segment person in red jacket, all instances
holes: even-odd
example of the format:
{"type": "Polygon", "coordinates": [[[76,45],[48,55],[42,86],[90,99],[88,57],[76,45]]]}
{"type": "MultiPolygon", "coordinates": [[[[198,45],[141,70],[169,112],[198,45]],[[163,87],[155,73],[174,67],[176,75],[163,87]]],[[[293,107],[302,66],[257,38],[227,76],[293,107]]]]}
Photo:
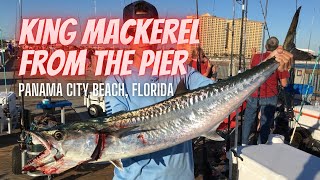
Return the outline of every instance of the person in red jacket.
{"type": "MultiPolygon", "coordinates": [[[[251,128],[255,121],[256,116],[259,111],[261,112],[260,125],[260,143],[264,144],[267,142],[270,131],[271,126],[272,126],[278,98],[278,82],[284,88],[287,84],[287,79],[289,75],[288,71],[282,71],[282,72],[278,70],[273,73],[265,83],[260,86],[258,90],[255,91],[247,100],[247,105],[244,117],[243,129],[242,138],[242,144],[248,144],[251,128]]],[[[257,66],[262,61],[268,57],[270,53],[278,48],[279,42],[276,37],[272,37],[267,40],[266,47],[267,52],[260,54],[254,54],[251,63],[251,67],[257,66]]]]}
{"type": "Polygon", "coordinates": [[[210,73],[211,69],[211,66],[209,60],[205,55],[202,49],[200,48],[198,48],[196,52],[195,49],[192,54],[192,59],[190,63],[191,66],[196,70],[200,72],[203,76],[208,77],[210,73]],[[197,61],[199,57],[199,54],[197,53],[200,53],[200,71],[197,67],[197,61]]]}

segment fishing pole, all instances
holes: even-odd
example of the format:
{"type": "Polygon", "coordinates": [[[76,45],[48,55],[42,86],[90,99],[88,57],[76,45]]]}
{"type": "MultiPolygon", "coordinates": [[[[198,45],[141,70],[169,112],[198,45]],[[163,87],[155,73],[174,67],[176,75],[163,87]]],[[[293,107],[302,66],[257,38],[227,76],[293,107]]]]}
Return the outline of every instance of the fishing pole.
{"type": "Polygon", "coordinates": [[[93,0],[93,5],[94,15],[96,18],[96,0],[93,0]]]}
{"type": "Polygon", "coordinates": [[[0,33],[1,49],[1,56],[2,66],[4,74],[4,82],[5,86],[6,94],[8,93],[7,86],[6,70],[5,59],[4,54],[3,39],[3,32],[1,28],[0,29],[0,33]]]}
{"type": "MultiPolygon", "coordinates": [[[[234,36],[235,18],[235,6],[236,0],[232,0],[233,2],[233,10],[232,27],[231,34],[232,32],[231,47],[230,64],[230,77],[234,76],[233,75],[233,58],[234,52],[233,54],[234,42],[234,36]]],[[[231,117],[229,114],[228,119],[228,138],[226,144],[226,151],[229,151],[231,146],[230,136],[232,133],[231,131],[230,133],[231,125],[231,117]]],[[[238,122],[237,116],[236,114],[236,120],[235,137],[235,146],[234,148],[238,147],[237,146],[238,138],[237,140],[238,132],[238,125],[237,120],[238,122]]],[[[233,162],[232,158],[229,158],[229,178],[232,177],[232,168],[233,162]]]]}
{"type": "MultiPolygon", "coordinates": [[[[203,175],[204,173],[204,179],[207,179],[209,175],[212,170],[210,164],[207,160],[207,154],[206,141],[204,137],[202,138],[203,144],[203,162],[206,168],[205,169],[203,175]]],[[[198,47],[198,53],[197,66],[197,70],[201,73],[201,56],[202,52],[201,51],[201,45],[199,42],[198,47]]],[[[198,0],[196,0],[196,18],[199,19],[199,11],[198,0]]],[[[200,33],[198,30],[197,33],[199,39],[200,41],[200,33]]]]}
{"type": "Polygon", "coordinates": [[[240,38],[239,56],[239,64],[238,71],[241,72],[242,70],[241,64],[242,60],[243,44],[243,39],[244,23],[245,9],[245,5],[246,1],[244,0],[242,0],[242,5],[241,3],[242,9],[242,14],[241,23],[240,38]]]}
{"type": "MultiPolygon", "coordinates": [[[[265,11],[263,8],[261,0],[260,1],[260,2],[262,13],[264,20],[263,32],[261,44],[261,53],[265,52],[264,51],[265,32],[267,30],[269,38],[270,38],[269,30],[267,28],[267,19],[266,21],[267,16],[268,4],[268,0],[266,0],[265,7],[265,11]]],[[[258,89],[258,95],[257,104],[256,115],[255,120],[256,118],[256,126],[255,131],[257,134],[258,124],[259,124],[258,122],[260,107],[261,88],[260,86],[258,89]]],[[[260,64],[262,61],[263,56],[261,54],[260,56],[260,64]]]]}
{"type": "MultiPolygon", "coordinates": [[[[235,16],[235,0],[232,0],[233,4],[233,6],[232,13],[233,11],[232,25],[231,34],[232,32],[231,39],[231,48],[230,61],[230,65],[229,70],[230,68],[229,77],[232,77],[233,75],[233,54],[234,38],[234,34],[235,16]]],[[[228,136],[226,140],[226,151],[230,151],[231,147],[231,143],[230,139],[231,139],[230,137],[232,133],[230,132],[231,126],[231,115],[229,115],[228,118],[227,128],[228,136]]],[[[231,176],[232,178],[232,170],[233,162],[232,158],[229,158],[229,180],[231,176]]],[[[236,130],[237,131],[238,127],[236,126],[234,130],[236,130]]],[[[236,142],[235,145],[237,144],[237,139],[234,141],[236,142]]],[[[237,132],[235,133],[237,136],[237,132]]],[[[237,115],[236,118],[237,120],[237,115]]],[[[229,30],[228,28],[227,30],[229,30]]]]}
{"type": "Polygon", "coordinates": [[[231,47],[230,63],[230,77],[233,76],[233,63],[234,51],[233,53],[234,49],[234,35],[235,19],[235,0],[233,0],[233,13],[232,24],[232,28],[231,33],[232,31],[231,47]]]}
{"type": "MultiPolygon", "coordinates": [[[[268,0],[266,0],[265,8],[265,12],[264,13],[264,9],[263,9],[261,0],[260,1],[260,2],[263,18],[264,16],[264,22],[263,31],[261,45],[261,53],[265,52],[264,51],[264,48],[265,34],[266,29],[268,33],[268,37],[270,38],[269,29],[268,31],[267,23],[267,19],[266,21],[267,16],[268,4],[268,0]]],[[[260,58],[260,63],[262,60],[262,55],[260,58]]]]}
{"type": "Polygon", "coordinates": [[[18,6],[17,1],[15,5],[16,7],[15,20],[16,21],[15,24],[15,32],[14,39],[16,42],[17,36],[17,29],[18,15],[18,11],[17,4],[18,6]]]}
{"type": "MultiPolygon", "coordinates": [[[[25,130],[25,122],[24,119],[25,121],[24,117],[25,119],[24,114],[25,114],[24,111],[24,91],[22,91],[21,94],[21,104],[22,108],[21,121],[21,131],[24,130],[25,130]]],[[[23,19],[22,15],[23,11],[22,9],[23,1],[21,0],[19,0],[20,16],[20,32],[19,32],[21,35],[22,23],[22,19],[23,19]]],[[[21,82],[23,85],[24,81],[24,77],[22,74],[21,78],[21,82]]],[[[20,48],[22,48],[21,46],[20,48]]]]}
{"type": "Polygon", "coordinates": [[[244,19],[244,30],[243,34],[244,32],[243,37],[244,35],[243,44],[244,44],[243,47],[242,52],[243,50],[243,71],[247,70],[246,69],[246,48],[247,42],[246,44],[247,40],[247,30],[248,14],[248,4],[249,0],[246,0],[245,14],[244,19]]]}
{"type": "MultiPolygon", "coordinates": [[[[241,27],[240,38],[239,59],[239,64],[238,73],[242,72],[241,61],[243,54],[242,55],[243,50],[241,49],[243,49],[242,44],[243,46],[243,36],[244,24],[243,26],[244,22],[244,15],[246,14],[244,14],[246,10],[245,8],[246,6],[245,7],[246,0],[243,0],[242,3],[242,12],[241,27]]],[[[241,124],[243,124],[243,114],[242,112],[240,119],[241,124]]],[[[242,137],[242,129],[240,132],[240,137],[242,137]]],[[[243,106],[241,106],[241,111],[243,111],[243,106]]],[[[242,143],[242,140],[241,141],[242,143]]]]}
{"type": "MultiPolygon", "coordinates": [[[[313,15],[311,27],[309,38],[308,47],[308,54],[310,51],[310,45],[312,34],[314,22],[314,17],[316,16],[314,15],[313,15]]],[[[314,9],[314,14],[315,14],[315,7],[314,9]]]]}
{"type": "Polygon", "coordinates": [[[212,11],[214,12],[212,12],[214,16],[215,12],[215,0],[213,0],[213,7],[212,11]]]}
{"type": "MultiPolygon", "coordinates": [[[[200,62],[201,56],[200,52],[201,48],[200,42],[198,45],[198,56],[197,65],[197,69],[201,74],[201,66],[200,62]]],[[[199,19],[198,4],[198,0],[196,0],[196,18],[199,19]]],[[[197,31],[198,38],[200,39],[200,33],[201,32],[197,31]]]]}
{"type": "MultiPolygon", "coordinates": [[[[233,58],[234,52],[233,54],[234,42],[234,34],[235,18],[235,0],[233,0],[233,13],[232,24],[232,28],[231,33],[232,31],[231,47],[230,63],[230,77],[234,76],[233,75],[233,58]]],[[[230,115],[228,117],[228,134],[230,131],[230,126],[231,122],[230,115]]],[[[227,149],[228,151],[228,147],[227,145],[227,149]]],[[[228,146],[228,143],[227,144],[228,146]]]]}
{"type": "Polygon", "coordinates": [[[262,48],[261,52],[263,52],[264,48],[263,50],[263,44],[265,37],[265,31],[267,31],[268,35],[269,39],[270,38],[270,34],[267,23],[266,19],[267,17],[268,4],[268,0],[266,0],[265,8],[265,12],[262,4],[262,1],[260,0],[259,3],[260,1],[260,5],[262,13],[264,20],[264,24],[263,31],[264,29],[263,33],[262,48]]]}

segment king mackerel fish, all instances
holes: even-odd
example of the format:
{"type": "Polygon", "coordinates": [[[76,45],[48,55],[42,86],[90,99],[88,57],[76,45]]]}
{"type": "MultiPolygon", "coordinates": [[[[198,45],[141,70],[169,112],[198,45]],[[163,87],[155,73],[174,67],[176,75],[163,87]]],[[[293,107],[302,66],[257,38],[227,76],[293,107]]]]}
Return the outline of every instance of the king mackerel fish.
{"type": "Polygon", "coordinates": [[[40,171],[46,174],[58,174],[85,162],[94,161],[109,161],[114,164],[117,168],[122,168],[121,159],[142,155],[165,149],[200,136],[205,136],[213,139],[219,137],[215,134],[215,130],[224,119],[226,117],[237,108],[277,69],[279,65],[275,59],[270,59],[253,68],[228,79],[171,98],[162,102],[147,107],[132,111],[116,114],[110,117],[95,119],[58,126],[50,129],[36,132],[32,131],[28,132],[31,136],[34,144],[41,144],[46,148],[43,152],[29,162],[23,169],[25,171],[40,171]]]}
{"type": "Polygon", "coordinates": [[[58,174],[82,163],[93,160],[105,161],[109,161],[121,168],[121,163],[120,159],[132,157],[150,153],[174,146],[181,143],[203,135],[216,127],[252,93],[278,68],[279,64],[273,59],[271,59],[250,70],[228,79],[169,99],[157,104],[137,110],[119,114],[105,119],[104,122],[98,119],[85,122],[76,122],[43,131],[35,132],[29,132],[35,144],[41,143],[46,149],[40,155],[29,162],[24,168],[25,171],[30,171],[39,170],[46,174],[58,174]]]}

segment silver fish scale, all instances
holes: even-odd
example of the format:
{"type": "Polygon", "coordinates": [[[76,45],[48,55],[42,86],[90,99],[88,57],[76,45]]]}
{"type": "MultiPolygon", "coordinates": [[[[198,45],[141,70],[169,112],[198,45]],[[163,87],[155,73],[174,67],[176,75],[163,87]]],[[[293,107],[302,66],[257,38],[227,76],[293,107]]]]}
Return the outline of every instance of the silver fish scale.
{"type": "Polygon", "coordinates": [[[148,107],[129,112],[116,117],[111,117],[106,119],[107,126],[123,128],[124,127],[129,127],[133,125],[142,124],[146,121],[150,122],[148,121],[154,117],[158,117],[166,113],[177,110],[180,110],[191,106],[199,101],[203,101],[205,99],[209,97],[209,94],[213,95],[218,93],[220,91],[209,87],[194,92],[190,94],[188,94],[175,98],[171,98],[171,99],[155,105],[153,106],[148,107]]]}
{"type": "MultiPolygon", "coordinates": [[[[218,89],[213,86],[209,86],[202,89],[174,98],[172,98],[156,105],[144,108],[125,114],[125,119],[114,121],[113,120],[111,125],[109,126],[115,126],[120,128],[134,126],[132,125],[147,124],[154,122],[154,120],[158,120],[157,116],[158,117],[162,116],[164,114],[172,112],[172,111],[177,112],[178,110],[182,110],[186,108],[190,107],[196,103],[203,101],[208,98],[210,97],[214,97],[215,95],[219,94],[224,91],[224,90],[229,88],[229,86],[222,88],[218,89]],[[137,117],[132,115],[137,114],[140,115],[137,117]],[[154,114],[151,118],[150,114],[154,114]]],[[[230,98],[230,96],[226,96],[226,98],[230,98]]]]}
{"type": "MultiPolygon", "coordinates": [[[[126,113],[118,114],[108,118],[103,121],[82,122],[64,126],[64,130],[74,132],[80,128],[84,135],[88,135],[89,132],[94,133],[93,129],[100,130],[111,133],[106,136],[105,147],[102,152],[100,160],[105,161],[132,157],[154,152],[176,145],[202,135],[210,130],[218,124],[243,102],[251,93],[267,79],[278,66],[275,62],[262,63],[259,67],[219,83],[195,90],[189,93],[178,96],[148,107],[126,113]],[[119,132],[121,136],[117,136],[117,130],[132,126],[132,127],[119,132]]],[[[74,154],[78,154],[79,149],[73,147],[80,147],[79,143],[77,146],[66,148],[62,147],[61,152],[68,152],[65,158],[72,158],[74,154]]],[[[93,144],[89,142],[82,142],[81,144],[88,144],[81,146],[88,152],[92,152],[97,139],[96,134],[91,134],[93,144]]],[[[69,145],[74,145],[74,139],[71,139],[69,145]]]]}
{"type": "Polygon", "coordinates": [[[240,75],[236,78],[203,88],[194,91],[165,101],[150,107],[140,109],[139,111],[153,111],[156,115],[148,120],[138,124],[139,127],[124,134],[122,138],[113,140],[108,142],[108,146],[101,157],[106,160],[125,158],[145,154],[170,147],[199,136],[210,130],[219,123],[235,109],[240,106],[242,102],[274,72],[279,65],[271,61],[260,66],[240,75]]]}

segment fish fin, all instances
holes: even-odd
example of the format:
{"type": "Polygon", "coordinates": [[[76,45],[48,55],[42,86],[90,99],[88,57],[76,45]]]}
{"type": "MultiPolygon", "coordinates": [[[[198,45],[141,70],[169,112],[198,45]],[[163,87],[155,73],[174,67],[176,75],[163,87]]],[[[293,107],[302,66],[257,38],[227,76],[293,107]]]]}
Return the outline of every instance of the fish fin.
{"type": "Polygon", "coordinates": [[[104,139],[106,134],[112,136],[116,137],[117,138],[121,138],[124,134],[125,133],[138,127],[139,126],[133,126],[131,127],[123,128],[116,130],[112,130],[107,128],[105,129],[99,130],[98,133],[99,136],[96,148],[94,150],[93,155],[92,153],[91,157],[93,160],[98,160],[100,158],[103,144],[104,143],[104,139]]]}
{"type": "Polygon", "coordinates": [[[219,135],[218,135],[216,131],[217,129],[220,125],[221,124],[218,124],[211,129],[211,130],[204,134],[202,136],[207,138],[211,140],[218,141],[224,141],[225,139],[223,138],[219,135]]]}
{"type": "Polygon", "coordinates": [[[110,161],[115,167],[122,171],[123,169],[123,165],[121,161],[121,159],[117,159],[119,160],[114,160],[110,161]]]}
{"type": "Polygon", "coordinates": [[[295,60],[310,60],[314,57],[309,53],[304,51],[302,51],[298,49],[295,48],[290,51],[292,53],[294,61],[295,60]]]}
{"type": "Polygon", "coordinates": [[[125,128],[127,129],[121,130],[121,132],[118,132],[118,131],[114,133],[109,134],[114,137],[119,138],[133,134],[137,134],[141,133],[155,130],[156,129],[140,130],[133,130],[139,126],[134,126],[136,127],[125,128]]]}
{"type": "Polygon", "coordinates": [[[283,48],[288,51],[290,51],[290,48],[293,48],[291,47],[294,42],[295,36],[296,38],[296,33],[299,20],[300,13],[301,7],[301,5],[296,11],[293,17],[289,28],[283,44],[283,48]]]}
{"type": "Polygon", "coordinates": [[[202,136],[211,140],[218,141],[222,141],[226,140],[223,138],[214,131],[212,131],[214,130],[210,131],[203,135],[202,136]]]}
{"type": "Polygon", "coordinates": [[[178,84],[175,92],[174,95],[175,96],[189,92],[189,91],[186,87],[185,83],[184,82],[184,78],[182,78],[178,84]]]}
{"type": "Polygon", "coordinates": [[[113,112],[111,116],[107,116],[106,119],[110,117],[122,115],[121,114],[127,113],[129,111],[122,110],[120,111],[114,113],[113,112]]]}
{"type": "Polygon", "coordinates": [[[94,150],[93,155],[92,153],[91,158],[94,160],[98,160],[100,158],[101,154],[101,149],[103,142],[102,143],[103,139],[102,136],[99,134],[97,145],[95,149],[94,150]]]}

